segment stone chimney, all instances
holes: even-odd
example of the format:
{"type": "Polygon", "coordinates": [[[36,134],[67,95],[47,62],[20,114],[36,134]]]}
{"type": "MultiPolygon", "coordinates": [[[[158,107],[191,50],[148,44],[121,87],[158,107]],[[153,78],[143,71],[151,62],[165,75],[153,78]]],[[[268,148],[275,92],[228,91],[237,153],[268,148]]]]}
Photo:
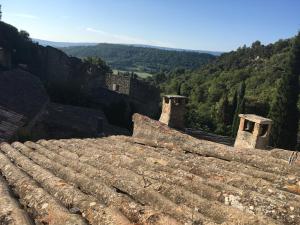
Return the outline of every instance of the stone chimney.
{"type": "Polygon", "coordinates": [[[184,120],[186,101],[187,103],[187,99],[185,96],[173,95],[165,95],[167,96],[163,96],[162,111],[159,121],[167,125],[172,128],[181,129],[185,128],[184,120]]]}
{"type": "Polygon", "coordinates": [[[269,139],[272,121],[270,119],[259,116],[252,114],[241,114],[239,115],[240,119],[240,123],[237,135],[235,142],[234,147],[245,148],[250,148],[255,149],[253,148],[262,149],[266,149],[269,143],[269,139]]]}

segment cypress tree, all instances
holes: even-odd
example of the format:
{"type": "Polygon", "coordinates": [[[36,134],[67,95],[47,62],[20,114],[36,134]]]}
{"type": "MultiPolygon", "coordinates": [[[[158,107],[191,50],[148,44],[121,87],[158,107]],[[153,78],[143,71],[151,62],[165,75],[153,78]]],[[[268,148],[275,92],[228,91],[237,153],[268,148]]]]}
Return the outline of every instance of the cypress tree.
{"type": "Polygon", "coordinates": [[[238,92],[239,91],[235,90],[231,105],[231,111],[230,120],[230,124],[232,124],[234,119],[235,112],[237,107],[238,96],[238,92]]]}
{"type": "Polygon", "coordinates": [[[277,92],[273,101],[272,102],[269,115],[273,122],[273,126],[271,136],[271,144],[275,147],[284,148],[294,150],[297,144],[297,138],[298,128],[299,114],[297,105],[298,101],[299,89],[300,62],[300,31],[294,41],[290,55],[288,68],[281,79],[278,84],[277,92]]]}
{"type": "Polygon", "coordinates": [[[228,98],[226,94],[224,97],[222,97],[218,103],[217,115],[218,117],[219,122],[223,124],[225,126],[229,124],[230,118],[229,119],[230,113],[230,108],[228,98]]]}
{"type": "Polygon", "coordinates": [[[238,129],[239,123],[239,114],[241,114],[245,112],[245,100],[244,95],[245,97],[245,92],[246,86],[244,80],[240,85],[238,93],[237,106],[235,110],[232,126],[232,136],[235,137],[238,129]]]}
{"type": "Polygon", "coordinates": [[[223,135],[228,135],[228,132],[230,135],[230,128],[228,131],[228,125],[231,125],[231,121],[230,123],[231,117],[231,107],[230,107],[227,95],[225,94],[216,105],[216,117],[217,127],[216,132],[223,135]]]}

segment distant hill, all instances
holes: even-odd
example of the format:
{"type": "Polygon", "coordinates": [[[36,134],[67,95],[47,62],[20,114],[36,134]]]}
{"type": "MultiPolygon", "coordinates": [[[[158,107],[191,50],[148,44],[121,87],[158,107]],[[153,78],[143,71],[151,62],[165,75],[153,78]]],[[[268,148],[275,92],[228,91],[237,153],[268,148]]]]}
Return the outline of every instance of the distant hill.
{"type": "Polygon", "coordinates": [[[215,51],[200,50],[188,49],[177,48],[163,47],[150,45],[146,45],[132,44],[133,45],[128,45],[130,46],[141,47],[152,48],[164,50],[175,51],[193,52],[200,53],[205,53],[210,54],[215,56],[219,56],[225,52],[215,51]]]}
{"type": "MultiPolygon", "coordinates": [[[[101,43],[85,42],[62,42],[50,41],[39,39],[33,38],[33,41],[37,42],[41,45],[46,46],[50,46],[58,48],[68,47],[77,46],[93,46],[101,43]]],[[[225,52],[216,51],[198,50],[189,49],[175,48],[156,46],[151,45],[133,44],[121,44],[119,45],[132,46],[139,47],[152,48],[164,50],[177,51],[194,52],[201,53],[205,53],[210,54],[216,56],[218,56],[225,52]]]]}
{"type": "Polygon", "coordinates": [[[192,70],[201,66],[213,60],[216,56],[211,54],[180,50],[172,50],[160,49],[152,47],[138,46],[118,44],[112,44],[103,43],[93,46],[74,46],[60,49],[69,55],[81,58],[91,56],[97,56],[105,60],[108,64],[108,65],[114,69],[128,71],[155,73],[159,72],[163,70],[169,71],[178,68],[189,70],[192,70]]]}

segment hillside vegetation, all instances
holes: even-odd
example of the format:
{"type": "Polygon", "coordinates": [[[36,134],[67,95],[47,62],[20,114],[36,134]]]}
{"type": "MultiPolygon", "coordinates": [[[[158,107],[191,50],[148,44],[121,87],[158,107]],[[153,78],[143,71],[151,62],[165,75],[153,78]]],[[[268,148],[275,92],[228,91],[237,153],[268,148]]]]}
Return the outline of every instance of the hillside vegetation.
{"type": "Polygon", "coordinates": [[[187,121],[189,127],[198,128],[221,134],[231,135],[231,126],[235,110],[237,91],[243,81],[246,87],[245,94],[245,112],[258,114],[264,116],[268,116],[270,108],[270,104],[274,97],[277,89],[277,83],[287,69],[289,54],[293,39],[281,40],[275,43],[264,46],[258,41],[254,42],[251,47],[244,46],[232,52],[223,54],[212,62],[193,72],[186,72],[179,69],[169,73],[160,73],[148,79],[160,87],[163,93],[187,95],[189,98],[187,121]]]}
{"type": "Polygon", "coordinates": [[[111,68],[119,70],[139,72],[156,73],[162,71],[169,71],[175,68],[192,69],[198,68],[200,66],[205,64],[215,58],[212,54],[183,51],[167,50],[145,47],[141,47],[117,44],[109,44],[104,43],[94,46],[79,46],[60,48],[69,55],[81,58],[91,56],[97,56],[105,60],[111,68]]]}

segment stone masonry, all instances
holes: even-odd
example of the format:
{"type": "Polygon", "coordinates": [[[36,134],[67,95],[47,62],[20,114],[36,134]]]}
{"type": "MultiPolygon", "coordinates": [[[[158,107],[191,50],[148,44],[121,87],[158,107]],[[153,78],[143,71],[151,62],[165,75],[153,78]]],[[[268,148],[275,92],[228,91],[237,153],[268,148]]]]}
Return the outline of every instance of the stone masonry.
{"type": "Polygon", "coordinates": [[[236,139],[234,146],[236,147],[245,148],[250,148],[255,149],[253,148],[262,149],[266,149],[269,143],[269,137],[271,128],[272,120],[259,116],[252,114],[241,114],[239,115],[240,119],[240,123],[236,139]]]}
{"type": "Polygon", "coordinates": [[[161,112],[160,122],[161,122],[169,126],[174,128],[181,129],[185,128],[184,120],[185,108],[187,98],[183,96],[175,95],[167,95],[163,97],[162,114],[161,112]]]}
{"type": "Polygon", "coordinates": [[[113,74],[108,74],[107,76],[106,74],[105,84],[106,88],[107,88],[118,93],[127,95],[131,98],[138,101],[143,102],[159,102],[160,93],[158,89],[150,84],[139,79],[134,76],[132,76],[124,74],[119,75],[113,74]]]}

